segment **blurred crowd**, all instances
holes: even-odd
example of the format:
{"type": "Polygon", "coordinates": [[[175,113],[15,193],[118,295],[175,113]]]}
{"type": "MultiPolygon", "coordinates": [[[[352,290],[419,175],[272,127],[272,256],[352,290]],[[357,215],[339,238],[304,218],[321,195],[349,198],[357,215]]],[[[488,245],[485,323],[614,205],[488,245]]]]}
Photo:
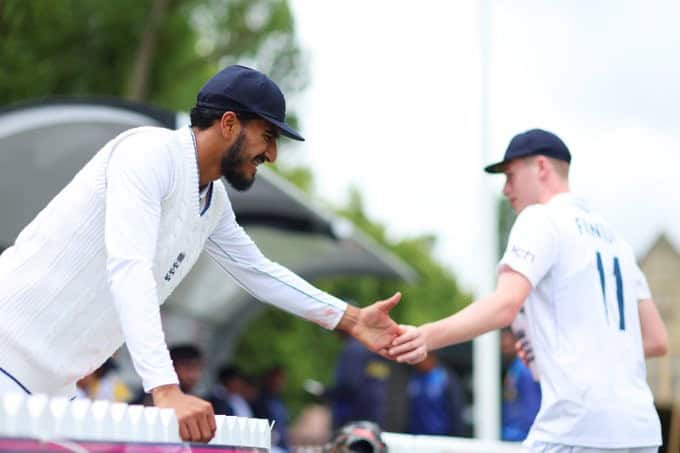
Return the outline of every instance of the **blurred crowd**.
{"type": "MultiPolygon", "coordinates": [[[[199,383],[206,380],[206,364],[201,350],[193,344],[172,345],[170,352],[182,391],[210,400],[216,414],[263,418],[274,421],[272,444],[274,452],[288,452],[291,445],[322,445],[351,422],[362,421],[372,422],[384,431],[400,432],[423,435],[472,436],[470,385],[451,367],[446,365],[432,353],[426,360],[412,367],[389,361],[367,349],[353,338],[347,337],[337,361],[333,385],[327,386],[309,380],[304,388],[313,398],[314,402],[305,407],[292,425],[282,394],[287,384],[287,373],[283,366],[273,366],[256,375],[247,374],[234,364],[223,364],[210,382],[214,383],[207,392],[198,392],[199,383]]],[[[525,438],[540,405],[540,387],[515,351],[515,338],[509,328],[501,333],[502,369],[502,440],[519,441],[525,438]]],[[[78,382],[80,397],[152,405],[151,397],[141,389],[131,389],[120,376],[112,359],[78,382]]]]}
{"type": "MultiPolygon", "coordinates": [[[[170,353],[179,381],[179,385],[183,392],[199,396],[211,402],[216,414],[234,416],[264,418],[274,422],[272,445],[276,446],[272,451],[288,451],[287,429],[288,425],[288,411],[281,397],[282,392],[286,384],[286,370],[281,366],[273,366],[257,376],[248,375],[236,366],[227,363],[217,371],[212,389],[205,395],[198,392],[199,384],[205,377],[206,365],[202,351],[197,346],[190,344],[181,344],[170,347],[170,353]]],[[[115,362],[111,358],[100,368],[78,382],[79,397],[124,402],[132,404],[153,405],[151,395],[144,392],[141,388],[136,390],[130,389],[119,375],[115,362]]]]}

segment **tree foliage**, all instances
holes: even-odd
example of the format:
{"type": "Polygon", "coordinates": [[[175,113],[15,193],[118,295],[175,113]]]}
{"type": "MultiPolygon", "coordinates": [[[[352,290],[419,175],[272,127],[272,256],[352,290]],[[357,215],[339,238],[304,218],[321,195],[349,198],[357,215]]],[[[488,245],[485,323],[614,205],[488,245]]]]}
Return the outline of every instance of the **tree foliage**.
{"type": "Polygon", "coordinates": [[[297,44],[293,18],[287,0],[118,0],[109,2],[97,0],[26,1],[22,0],[5,0],[0,2],[0,105],[28,99],[62,95],[124,97],[131,100],[147,102],[173,110],[186,110],[192,106],[198,89],[220,67],[237,62],[251,64],[269,75],[280,84],[285,93],[300,90],[306,83],[306,73],[302,54],[297,44]]]}
{"type": "Polygon", "coordinates": [[[497,200],[497,210],[498,214],[497,221],[497,234],[499,239],[498,244],[498,259],[500,260],[506,249],[510,231],[516,218],[516,215],[507,199],[503,197],[497,200]]]}

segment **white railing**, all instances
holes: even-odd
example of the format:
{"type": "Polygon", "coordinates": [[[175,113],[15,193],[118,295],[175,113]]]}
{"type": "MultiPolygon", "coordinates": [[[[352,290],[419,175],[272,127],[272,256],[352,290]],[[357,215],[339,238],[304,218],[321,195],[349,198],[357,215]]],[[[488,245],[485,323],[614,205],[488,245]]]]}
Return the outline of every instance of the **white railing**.
{"type": "MultiPolygon", "coordinates": [[[[382,437],[388,448],[389,453],[523,453],[527,450],[522,447],[521,443],[451,437],[441,436],[428,436],[383,432],[382,437]]],[[[308,446],[296,446],[290,451],[294,453],[322,453],[324,447],[307,445],[308,446]]]]}
{"type": "Polygon", "coordinates": [[[526,451],[521,444],[516,443],[486,440],[470,439],[439,436],[429,436],[413,435],[393,433],[383,433],[382,436],[389,449],[389,453],[411,453],[415,452],[422,453],[520,453],[526,451]]]}
{"type": "MultiPolygon", "coordinates": [[[[174,410],[101,401],[79,400],[70,401],[65,398],[49,398],[43,395],[0,394],[0,438],[33,439],[55,443],[60,440],[105,442],[181,444],[174,410]]],[[[421,436],[383,432],[383,438],[392,453],[518,453],[524,451],[520,444],[504,442],[434,436],[421,436]]],[[[271,426],[267,420],[217,415],[216,419],[218,430],[210,445],[248,448],[269,451],[271,444],[271,426]]],[[[305,451],[320,451],[310,449],[305,451]]]]}
{"type": "MultiPolygon", "coordinates": [[[[0,438],[28,438],[42,440],[64,439],[82,441],[181,443],[176,417],[173,409],[163,409],[103,401],[78,400],[70,401],[65,398],[49,398],[43,395],[34,395],[28,396],[16,393],[0,394],[0,438]]],[[[271,444],[271,427],[268,420],[216,415],[217,433],[209,445],[257,448],[269,451],[271,444]]]]}

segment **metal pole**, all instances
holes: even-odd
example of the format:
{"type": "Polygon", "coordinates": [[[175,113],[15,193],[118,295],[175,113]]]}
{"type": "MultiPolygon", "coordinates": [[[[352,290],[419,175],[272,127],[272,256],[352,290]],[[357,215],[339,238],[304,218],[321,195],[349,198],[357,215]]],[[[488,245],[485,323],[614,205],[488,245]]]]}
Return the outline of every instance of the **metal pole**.
{"type": "MultiPolygon", "coordinates": [[[[474,406],[475,436],[481,439],[494,440],[499,438],[500,430],[500,371],[499,332],[493,331],[475,339],[473,345],[474,389],[475,402],[474,406]]],[[[488,178],[480,175],[480,231],[478,240],[479,248],[480,279],[477,286],[477,297],[487,295],[495,289],[496,266],[497,218],[495,195],[488,178]]],[[[489,95],[490,31],[490,0],[480,0],[480,58],[481,70],[480,95],[481,109],[480,128],[481,132],[480,143],[482,165],[490,162],[489,132],[490,128],[489,95]]]]}

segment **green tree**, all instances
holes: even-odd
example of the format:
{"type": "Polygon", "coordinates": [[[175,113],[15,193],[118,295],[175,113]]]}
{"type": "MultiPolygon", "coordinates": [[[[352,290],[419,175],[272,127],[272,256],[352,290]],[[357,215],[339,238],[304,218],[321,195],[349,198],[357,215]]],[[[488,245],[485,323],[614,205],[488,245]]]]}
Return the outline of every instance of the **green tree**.
{"type": "Polygon", "coordinates": [[[515,220],[516,216],[509,202],[504,197],[497,200],[497,209],[498,215],[497,220],[498,248],[498,259],[500,260],[506,249],[510,231],[515,220]]]}
{"type": "Polygon", "coordinates": [[[0,105],[48,96],[63,95],[124,97],[134,101],[148,102],[173,110],[187,110],[194,102],[196,93],[204,81],[220,67],[237,62],[250,63],[268,74],[281,85],[285,92],[300,90],[306,84],[306,72],[302,54],[297,44],[293,18],[287,0],[64,0],[54,1],[0,0],[0,105]]]}

